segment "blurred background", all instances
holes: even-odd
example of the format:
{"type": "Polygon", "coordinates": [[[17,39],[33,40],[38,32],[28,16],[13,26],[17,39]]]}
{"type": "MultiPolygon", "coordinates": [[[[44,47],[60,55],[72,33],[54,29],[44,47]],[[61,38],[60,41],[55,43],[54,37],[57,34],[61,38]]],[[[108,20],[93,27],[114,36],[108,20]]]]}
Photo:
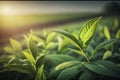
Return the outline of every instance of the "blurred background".
{"type": "MultiPolygon", "coordinates": [[[[21,36],[26,33],[30,31],[31,29],[35,30],[39,30],[50,27],[57,27],[77,22],[82,22],[82,21],[90,19],[94,17],[101,16],[105,17],[117,15],[119,19],[120,9],[120,1],[0,1],[0,46],[2,46],[9,42],[9,38],[13,37],[14,38],[21,39],[21,36]]],[[[69,28],[68,26],[67,28],[69,28]]]]}

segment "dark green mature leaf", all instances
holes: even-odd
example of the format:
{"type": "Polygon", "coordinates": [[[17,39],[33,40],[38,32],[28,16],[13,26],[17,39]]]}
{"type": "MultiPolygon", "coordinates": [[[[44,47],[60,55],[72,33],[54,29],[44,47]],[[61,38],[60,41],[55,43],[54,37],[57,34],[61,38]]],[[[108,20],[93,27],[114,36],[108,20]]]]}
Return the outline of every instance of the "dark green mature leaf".
{"type": "Polygon", "coordinates": [[[45,55],[41,55],[37,60],[36,62],[36,66],[37,68],[41,66],[43,62],[45,55]]]}
{"type": "Polygon", "coordinates": [[[91,63],[82,63],[86,66],[85,67],[94,72],[99,74],[112,77],[119,78],[120,78],[119,73],[120,75],[120,68],[114,63],[110,61],[102,60],[97,62],[91,63]]]}
{"type": "Polygon", "coordinates": [[[42,65],[38,70],[38,71],[35,77],[35,80],[46,80],[46,77],[44,73],[44,65],[42,65]]]}
{"type": "Polygon", "coordinates": [[[61,72],[57,78],[57,80],[69,80],[77,75],[81,70],[81,67],[80,69],[81,66],[76,66],[78,65],[71,67],[66,69],[61,72]]]}
{"type": "Polygon", "coordinates": [[[47,55],[46,55],[44,59],[45,62],[50,63],[50,65],[57,65],[67,61],[76,61],[78,60],[73,57],[67,55],[61,54],[55,54],[49,55],[51,54],[47,55]]]}
{"type": "Polygon", "coordinates": [[[5,67],[11,69],[9,70],[17,71],[23,73],[29,74],[30,75],[34,75],[35,72],[33,67],[31,65],[27,65],[15,64],[6,64],[5,67]]]}
{"type": "Polygon", "coordinates": [[[68,68],[75,66],[79,64],[82,64],[78,61],[68,61],[63,63],[62,63],[58,65],[50,72],[49,77],[53,77],[56,76],[62,71],[68,68]]]}
{"type": "Polygon", "coordinates": [[[113,38],[115,39],[107,40],[101,43],[96,47],[95,51],[97,51],[101,49],[106,48],[110,46],[119,40],[120,39],[113,38]]]}
{"type": "Polygon", "coordinates": [[[88,22],[84,24],[80,31],[79,36],[79,38],[82,42],[84,47],[85,45],[86,47],[86,43],[89,44],[88,42],[91,42],[88,40],[92,40],[91,39],[94,35],[96,30],[97,24],[101,18],[102,17],[99,17],[92,19],[88,21],[88,22]]]}
{"type": "Polygon", "coordinates": [[[82,46],[78,40],[71,34],[69,32],[58,30],[53,30],[51,31],[57,32],[63,35],[69,39],[68,41],[70,41],[72,45],[73,45],[79,48],[82,48],[82,46]]]}
{"type": "Polygon", "coordinates": [[[29,48],[35,60],[37,57],[38,49],[36,44],[35,43],[32,39],[32,37],[29,41],[29,48]]]}
{"type": "Polygon", "coordinates": [[[83,72],[80,76],[79,80],[97,80],[98,77],[92,72],[87,70],[83,72]]]}

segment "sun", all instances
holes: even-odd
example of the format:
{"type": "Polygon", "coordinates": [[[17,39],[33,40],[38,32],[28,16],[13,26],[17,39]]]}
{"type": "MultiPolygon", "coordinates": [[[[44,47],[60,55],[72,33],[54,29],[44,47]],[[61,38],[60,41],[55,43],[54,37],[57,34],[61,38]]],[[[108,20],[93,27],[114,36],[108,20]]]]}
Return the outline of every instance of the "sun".
{"type": "Polygon", "coordinates": [[[2,6],[2,14],[5,15],[9,15],[13,14],[13,10],[9,7],[8,6],[4,6],[3,8],[2,6]]]}

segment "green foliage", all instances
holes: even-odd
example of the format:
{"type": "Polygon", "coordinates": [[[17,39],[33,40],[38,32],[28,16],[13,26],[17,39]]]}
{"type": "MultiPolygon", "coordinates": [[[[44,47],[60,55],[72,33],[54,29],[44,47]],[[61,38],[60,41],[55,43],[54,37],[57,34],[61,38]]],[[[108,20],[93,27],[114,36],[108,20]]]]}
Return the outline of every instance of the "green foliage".
{"type": "Polygon", "coordinates": [[[23,52],[23,53],[25,56],[31,63],[32,64],[34,65],[35,64],[35,60],[33,56],[31,56],[33,55],[24,51],[23,52]]]}
{"type": "Polygon", "coordinates": [[[61,72],[62,71],[69,68],[74,66],[82,64],[78,61],[66,61],[68,62],[64,62],[58,65],[50,72],[49,77],[51,78],[60,74],[61,72]]]}
{"type": "Polygon", "coordinates": [[[111,39],[110,34],[108,27],[104,27],[104,33],[107,39],[110,40],[111,39]]]}
{"type": "Polygon", "coordinates": [[[90,63],[82,63],[86,66],[85,67],[94,72],[102,75],[113,77],[120,78],[119,73],[120,75],[120,69],[117,65],[110,61],[106,61],[102,60],[101,61],[90,63]]]}
{"type": "Polygon", "coordinates": [[[97,46],[95,49],[97,51],[101,49],[110,47],[112,45],[118,41],[120,40],[115,38],[113,39],[104,41],[98,45],[97,46]]]}
{"type": "Polygon", "coordinates": [[[57,32],[68,38],[68,42],[69,40],[72,44],[73,45],[79,48],[80,47],[82,46],[78,40],[71,34],[68,32],[60,30],[53,30],[51,31],[57,32]]]}
{"type": "Polygon", "coordinates": [[[35,80],[46,80],[46,77],[43,70],[44,66],[43,64],[38,70],[38,71],[35,77],[35,80]]]}
{"type": "MultiPolygon", "coordinates": [[[[52,30],[53,32],[45,30],[45,29],[38,34],[36,34],[32,29],[29,34],[23,35],[25,39],[21,42],[21,43],[14,39],[10,38],[10,40],[11,46],[6,46],[3,48],[5,52],[9,53],[9,56],[7,53],[7,57],[8,61],[6,63],[0,60],[0,64],[2,63],[3,66],[0,65],[0,74],[4,73],[9,74],[5,71],[11,72],[9,71],[16,71],[20,73],[15,73],[19,76],[26,74],[25,79],[28,80],[79,80],[109,80],[109,78],[111,78],[115,80],[119,80],[120,78],[119,73],[120,75],[120,65],[119,67],[120,61],[120,55],[119,44],[120,38],[119,40],[120,30],[116,27],[114,27],[117,32],[109,34],[113,30],[108,28],[112,26],[109,25],[108,27],[101,27],[105,25],[99,23],[99,26],[98,23],[99,21],[100,23],[101,17],[97,17],[87,21],[80,29],[79,27],[74,30],[70,29],[66,29],[65,31],[61,30],[52,30]],[[19,58],[16,56],[23,53],[24,57],[23,58],[19,57],[19,58]],[[62,35],[56,34],[56,33],[56,32],[61,34],[62,35]],[[107,39],[107,41],[104,36],[104,35],[104,33],[107,39]],[[98,31],[95,30],[98,29],[98,31]]],[[[118,27],[118,22],[116,20],[114,24],[114,25],[118,27]]],[[[0,80],[4,80],[2,79],[0,78],[0,80]]]]}
{"type": "Polygon", "coordinates": [[[35,71],[34,70],[32,66],[31,65],[27,65],[15,64],[6,64],[5,66],[6,68],[10,68],[10,72],[12,69],[12,71],[16,71],[24,73],[31,75],[33,75],[35,71]]]}
{"type": "Polygon", "coordinates": [[[38,48],[34,41],[32,39],[32,37],[29,41],[29,48],[35,60],[37,58],[38,50],[38,48]]]}
{"type": "Polygon", "coordinates": [[[22,51],[22,46],[21,45],[17,40],[10,38],[10,41],[11,45],[15,52],[18,52],[22,51]]]}
{"type": "Polygon", "coordinates": [[[120,38],[120,29],[119,29],[116,34],[116,38],[120,38]]]}
{"type": "Polygon", "coordinates": [[[106,59],[112,56],[112,52],[110,51],[106,51],[103,56],[103,59],[106,59]]]}
{"type": "Polygon", "coordinates": [[[91,39],[94,35],[96,30],[97,24],[101,18],[102,17],[100,17],[92,19],[85,23],[81,29],[79,34],[79,38],[82,42],[83,46],[84,46],[88,45],[91,39]]]}

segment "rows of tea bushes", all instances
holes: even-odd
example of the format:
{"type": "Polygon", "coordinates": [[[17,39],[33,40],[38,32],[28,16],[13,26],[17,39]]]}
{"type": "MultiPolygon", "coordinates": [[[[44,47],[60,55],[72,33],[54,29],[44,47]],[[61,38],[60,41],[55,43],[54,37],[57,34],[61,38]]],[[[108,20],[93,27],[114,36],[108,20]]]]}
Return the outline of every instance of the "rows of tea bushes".
{"type": "Polygon", "coordinates": [[[36,31],[31,30],[28,34],[23,35],[24,39],[21,41],[15,40],[17,39],[10,38],[10,44],[6,46],[3,47],[3,51],[4,55],[1,55],[0,62],[0,80],[120,80],[120,34],[119,21],[117,18],[113,18],[113,24],[110,23],[106,24],[103,23],[105,22],[101,22],[105,19],[101,17],[96,17],[86,22],[81,26],[80,26],[76,29],[64,29],[60,30],[60,29],[41,30],[40,34],[34,32],[36,31]]]}

